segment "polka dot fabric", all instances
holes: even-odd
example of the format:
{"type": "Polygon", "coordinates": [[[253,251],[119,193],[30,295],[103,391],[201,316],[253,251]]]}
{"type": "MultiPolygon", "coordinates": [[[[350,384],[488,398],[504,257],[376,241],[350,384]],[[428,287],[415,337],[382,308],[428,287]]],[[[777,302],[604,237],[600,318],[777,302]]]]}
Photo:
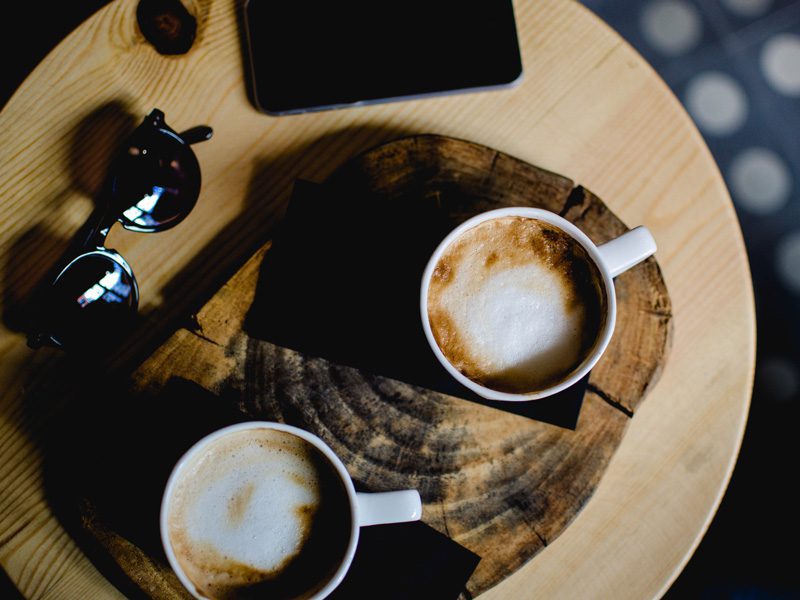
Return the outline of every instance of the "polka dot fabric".
{"type": "Polygon", "coordinates": [[[789,500],[775,500],[787,495],[779,483],[796,467],[797,449],[793,443],[800,404],[800,0],[584,0],[584,4],[618,31],[648,60],[680,99],[702,133],[727,182],[742,227],[753,276],[757,313],[758,363],[748,427],[738,465],[719,512],[698,552],[666,597],[782,597],[800,598],[800,579],[795,565],[782,550],[767,550],[795,543],[786,532],[799,530],[796,505],[789,500]],[[775,539],[760,537],[745,549],[740,544],[747,514],[767,515],[758,530],[771,532],[775,539]]]}

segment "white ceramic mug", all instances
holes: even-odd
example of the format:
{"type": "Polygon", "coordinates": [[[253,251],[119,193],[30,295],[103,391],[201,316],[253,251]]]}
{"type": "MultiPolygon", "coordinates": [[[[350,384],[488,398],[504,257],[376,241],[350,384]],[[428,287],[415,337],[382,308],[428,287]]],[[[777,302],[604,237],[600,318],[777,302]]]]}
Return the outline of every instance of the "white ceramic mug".
{"type": "Polygon", "coordinates": [[[433,253],[423,274],[421,289],[421,318],[426,337],[436,357],[451,375],[462,384],[484,398],[505,401],[527,401],[546,397],[561,391],[577,382],[593,368],[604,352],[613,334],[616,318],[616,302],[613,278],[646,259],[656,252],[656,243],[648,229],[640,226],[598,247],[576,226],[562,217],[550,211],[527,207],[509,207],[486,212],[469,219],[457,227],[447,235],[433,253]],[[497,391],[482,385],[468,378],[452,365],[436,343],[428,317],[428,292],[433,271],[446,248],[464,232],[485,221],[508,216],[516,216],[540,220],[556,227],[578,242],[586,251],[599,270],[607,301],[604,324],[592,349],[576,369],[561,381],[545,389],[529,393],[512,393],[497,391]]]}
{"type": "Polygon", "coordinates": [[[357,492],[344,465],[327,444],[310,432],[291,426],[275,422],[253,421],[229,426],[207,435],[191,447],[176,464],[168,480],[162,500],[160,516],[161,539],[168,561],[181,582],[196,599],[207,600],[197,589],[181,567],[176,557],[169,538],[168,520],[170,503],[174,489],[183,469],[210,444],[227,435],[245,430],[265,428],[290,433],[308,442],[320,451],[336,472],[347,494],[350,513],[351,531],[345,554],[338,568],[323,587],[310,598],[314,600],[325,598],[342,582],[352,562],[358,542],[360,527],[365,526],[415,521],[421,518],[421,500],[417,490],[408,490],[373,493],[357,492]]]}

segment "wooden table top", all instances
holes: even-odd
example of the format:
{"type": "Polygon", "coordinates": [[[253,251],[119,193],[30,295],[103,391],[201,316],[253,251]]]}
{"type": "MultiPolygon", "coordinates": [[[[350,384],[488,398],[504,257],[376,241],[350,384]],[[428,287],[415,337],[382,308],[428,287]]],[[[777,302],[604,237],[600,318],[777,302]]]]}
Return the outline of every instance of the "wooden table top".
{"type": "Polygon", "coordinates": [[[563,0],[516,0],[515,8],[525,71],[524,83],[515,89],[276,118],[258,113],[247,100],[236,1],[193,0],[200,24],[196,46],[184,57],[162,57],[146,43],[135,25],[135,0],[116,0],[89,19],[46,57],[0,113],[0,250],[3,320],[0,337],[0,563],[22,594],[34,598],[122,596],[95,568],[57,518],[46,489],[47,439],[86,378],[70,375],[80,368],[53,349],[29,350],[13,319],[16,310],[92,210],[92,199],[120,133],[157,106],[178,131],[203,122],[216,128],[213,141],[195,147],[203,172],[203,190],[196,209],[179,227],[157,235],[141,235],[114,228],[108,241],[133,267],[140,285],[144,327],[120,361],[162,340],[262,243],[282,212],[295,177],[321,181],[350,155],[385,140],[412,133],[431,132],[472,140],[567,176],[595,191],[629,225],[647,224],[660,245],[657,255],[674,305],[674,343],[663,376],[635,417],[593,498],[566,531],[526,566],[481,597],[589,597],[644,598],[662,595],[694,551],[720,502],[737,456],[747,418],[754,367],[755,325],[752,286],[740,229],[723,180],[699,133],[670,91],[635,51],[581,5],[563,0]]]}

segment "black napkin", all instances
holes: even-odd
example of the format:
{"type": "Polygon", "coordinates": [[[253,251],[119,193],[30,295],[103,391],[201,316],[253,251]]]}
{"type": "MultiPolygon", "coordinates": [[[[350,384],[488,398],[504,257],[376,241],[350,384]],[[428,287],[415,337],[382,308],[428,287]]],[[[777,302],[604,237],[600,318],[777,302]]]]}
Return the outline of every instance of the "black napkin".
{"type": "Polygon", "coordinates": [[[422,272],[435,248],[450,230],[471,215],[464,208],[469,199],[458,198],[457,207],[419,195],[396,198],[365,196],[342,187],[297,180],[285,220],[264,260],[255,300],[243,327],[250,336],[315,356],[574,430],[588,380],[588,375],[567,390],[544,399],[527,402],[497,402],[485,400],[456,381],[439,363],[429,346],[421,326],[419,300],[422,272]]]}
{"type": "Polygon", "coordinates": [[[378,597],[384,600],[437,600],[456,599],[464,589],[467,581],[478,564],[480,557],[422,522],[415,522],[392,525],[381,525],[361,528],[359,542],[353,562],[344,580],[329,597],[336,600],[372,598],[378,597]]]}

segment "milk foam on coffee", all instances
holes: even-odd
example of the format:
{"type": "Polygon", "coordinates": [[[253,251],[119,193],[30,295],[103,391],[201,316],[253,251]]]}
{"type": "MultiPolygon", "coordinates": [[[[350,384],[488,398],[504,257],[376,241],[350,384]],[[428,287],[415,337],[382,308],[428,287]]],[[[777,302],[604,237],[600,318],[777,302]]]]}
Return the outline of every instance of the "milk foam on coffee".
{"type": "MultiPolygon", "coordinates": [[[[318,453],[307,441],[286,432],[262,428],[231,433],[213,442],[183,468],[173,493],[168,516],[169,538],[178,561],[189,578],[202,593],[211,597],[236,597],[235,589],[279,579],[303,550],[312,531],[315,516],[320,507],[322,491],[318,453]]],[[[306,573],[306,581],[313,584],[312,573],[306,573]]]]}
{"type": "Polygon", "coordinates": [[[602,298],[599,272],[583,247],[566,233],[544,221],[510,215],[485,221],[462,233],[444,251],[434,269],[428,292],[428,317],[435,340],[450,363],[470,379],[495,390],[516,393],[533,392],[547,387],[568,376],[582,361],[595,341],[600,328],[602,298]]]}

